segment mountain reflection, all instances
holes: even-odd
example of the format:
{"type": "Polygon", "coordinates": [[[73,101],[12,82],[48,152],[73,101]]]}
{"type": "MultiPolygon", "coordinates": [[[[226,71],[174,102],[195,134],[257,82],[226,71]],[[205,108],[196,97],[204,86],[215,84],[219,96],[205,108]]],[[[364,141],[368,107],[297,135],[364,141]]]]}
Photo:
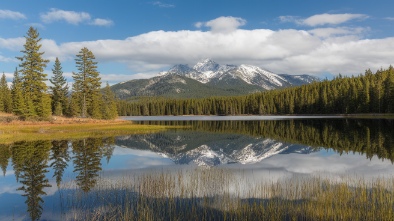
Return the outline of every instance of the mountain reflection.
{"type": "MultiPolygon", "coordinates": [[[[303,145],[313,147],[316,151],[322,148],[327,149],[332,149],[340,154],[352,152],[364,154],[369,159],[376,155],[379,159],[389,159],[393,164],[394,160],[394,125],[394,120],[388,119],[323,119],[272,120],[258,121],[143,121],[138,123],[143,124],[149,124],[168,125],[185,126],[190,132],[185,138],[193,136],[187,146],[176,145],[174,139],[179,139],[179,137],[169,137],[168,133],[164,133],[160,135],[146,135],[148,140],[153,136],[159,137],[164,143],[152,141],[152,145],[168,152],[168,149],[175,149],[179,151],[180,146],[183,152],[198,147],[208,139],[223,141],[216,135],[211,134],[225,134],[242,135],[250,137],[254,139],[261,138],[269,138],[283,143],[303,145]]],[[[225,143],[222,143],[221,147],[226,147],[225,143]]],[[[227,144],[231,144],[230,138],[227,144]]],[[[124,142],[119,143],[124,144],[124,142]]]]}
{"type": "Polygon", "coordinates": [[[369,159],[375,156],[381,159],[388,159],[394,163],[394,136],[394,120],[336,119],[309,119],[305,120],[238,121],[177,121],[139,122],[143,124],[183,125],[185,129],[176,129],[154,134],[136,135],[125,136],[116,138],[89,138],[78,140],[39,141],[19,142],[11,144],[0,144],[0,165],[4,176],[6,176],[9,163],[12,167],[18,186],[14,189],[20,191],[25,198],[28,214],[32,220],[39,220],[43,212],[43,198],[46,194],[47,188],[55,184],[59,188],[63,182],[65,171],[74,171],[76,186],[85,193],[95,187],[99,173],[103,169],[101,163],[103,159],[109,164],[115,148],[115,145],[128,148],[152,151],[168,157],[177,164],[188,164],[192,161],[198,165],[211,166],[234,163],[254,163],[277,154],[286,154],[291,153],[306,154],[323,149],[332,149],[340,154],[349,152],[362,153],[369,159]],[[50,170],[54,173],[49,175],[50,170]]]}

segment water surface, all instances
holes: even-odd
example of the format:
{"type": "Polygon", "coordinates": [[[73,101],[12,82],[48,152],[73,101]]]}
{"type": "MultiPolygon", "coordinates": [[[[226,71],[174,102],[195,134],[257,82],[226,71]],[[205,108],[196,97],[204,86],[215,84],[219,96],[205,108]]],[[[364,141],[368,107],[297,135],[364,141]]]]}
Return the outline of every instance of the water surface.
{"type": "Polygon", "coordinates": [[[156,171],[176,171],[180,169],[199,167],[208,168],[215,167],[228,169],[249,177],[247,182],[274,182],[299,176],[329,176],[338,180],[352,175],[372,180],[381,177],[393,177],[394,143],[394,120],[368,119],[359,120],[336,117],[324,118],[315,116],[311,117],[244,116],[236,117],[187,117],[180,117],[135,117],[125,118],[144,124],[181,125],[185,128],[151,134],[133,135],[118,137],[91,138],[78,140],[18,142],[11,145],[0,145],[0,162],[3,174],[0,180],[0,220],[22,220],[37,219],[62,220],[63,215],[69,213],[68,208],[62,206],[65,191],[79,189],[87,193],[93,190],[101,179],[118,180],[131,174],[147,174],[156,171]]]}

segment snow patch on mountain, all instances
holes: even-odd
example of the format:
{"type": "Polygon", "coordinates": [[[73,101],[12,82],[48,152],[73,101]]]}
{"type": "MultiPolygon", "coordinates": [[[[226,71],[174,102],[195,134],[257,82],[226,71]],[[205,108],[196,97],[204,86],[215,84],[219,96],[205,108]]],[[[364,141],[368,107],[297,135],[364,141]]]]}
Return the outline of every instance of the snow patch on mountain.
{"type": "Polygon", "coordinates": [[[263,89],[270,90],[287,86],[299,85],[309,83],[318,80],[318,78],[307,75],[279,75],[255,66],[243,64],[238,66],[234,65],[221,65],[210,59],[202,60],[192,67],[185,65],[176,65],[163,75],[162,76],[170,74],[177,74],[194,79],[202,83],[216,82],[217,83],[226,79],[240,79],[248,84],[255,85],[262,87],[263,89]]]}

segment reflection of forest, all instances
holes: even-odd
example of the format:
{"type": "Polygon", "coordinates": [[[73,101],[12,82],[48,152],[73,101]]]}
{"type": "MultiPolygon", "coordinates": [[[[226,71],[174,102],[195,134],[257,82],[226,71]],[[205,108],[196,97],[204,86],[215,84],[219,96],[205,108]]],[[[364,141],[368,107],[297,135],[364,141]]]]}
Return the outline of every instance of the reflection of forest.
{"type": "Polygon", "coordinates": [[[269,138],[284,142],[299,144],[321,148],[331,148],[340,153],[356,152],[364,154],[369,159],[376,155],[379,159],[388,159],[394,162],[394,120],[382,119],[304,119],[302,120],[284,120],[250,121],[151,121],[139,122],[143,124],[176,125],[189,127],[192,131],[201,131],[219,133],[225,133],[242,134],[250,136],[269,138]]]}
{"type": "Polygon", "coordinates": [[[109,161],[113,152],[113,148],[114,138],[87,138],[87,139],[72,141],[43,141],[19,142],[9,145],[0,145],[0,163],[4,176],[10,159],[11,159],[16,179],[22,186],[16,189],[24,192],[22,195],[26,197],[27,212],[32,220],[38,220],[41,216],[43,210],[42,205],[43,201],[42,196],[47,194],[43,188],[51,186],[46,175],[51,167],[54,172],[54,177],[59,188],[62,179],[64,171],[67,167],[68,163],[71,159],[70,154],[70,148],[74,155],[72,159],[75,167],[77,184],[83,191],[89,191],[96,183],[96,178],[101,168],[101,158],[104,157],[109,161]]]}
{"type": "MultiPolygon", "coordinates": [[[[376,156],[382,159],[389,159],[394,163],[394,136],[394,120],[359,119],[308,119],[308,120],[252,121],[200,121],[144,122],[144,124],[160,124],[189,126],[189,138],[198,144],[209,138],[206,134],[218,133],[225,134],[239,134],[248,136],[269,138],[288,143],[295,143],[317,147],[332,148],[339,153],[350,152],[357,152],[365,154],[369,158],[376,156]]],[[[46,175],[51,167],[53,171],[53,176],[58,187],[61,184],[64,172],[72,159],[77,184],[83,191],[88,192],[95,186],[99,171],[101,171],[101,160],[104,156],[108,163],[113,153],[115,138],[88,138],[83,140],[65,141],[45,141],[19,142],[12,144],[0,145],[0,165],[4,175],[11,160],[16,179],[21,185],[17,190],[23,191],[22,195],[26,197],[26,203],[28,207],[28,212],[32,220],[38,220],[42,213],[42,196],[46,194],[43,188],[51,186],[46,175]]],[[[156,142],[165,141],[160,135],[148,135],[160,140],[156,142]]],[[[133,138],[138,140],[138,135],[133,138]]]]}

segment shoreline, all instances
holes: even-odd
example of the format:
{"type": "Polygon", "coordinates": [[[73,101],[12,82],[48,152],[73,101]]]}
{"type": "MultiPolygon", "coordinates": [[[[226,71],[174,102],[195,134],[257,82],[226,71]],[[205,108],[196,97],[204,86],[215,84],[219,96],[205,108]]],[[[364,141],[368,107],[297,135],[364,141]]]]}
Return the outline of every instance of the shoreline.
{"type": "Polygon", "coordinates": [[[52,140],[70,140],[81,139],[91,137],[110,137],[134,134],[140,134],[151,133],[166,130],[174,127],[170,126],[148,125],[142,125],[134,124],[130,121],[118,119],[112,120],[103,120],[72,118],[60,118],[58,117],[52,121],[21,121],[17,120],[9,122],[0,122],[0,144],[9,144],[20,141],[52,140]]]}

